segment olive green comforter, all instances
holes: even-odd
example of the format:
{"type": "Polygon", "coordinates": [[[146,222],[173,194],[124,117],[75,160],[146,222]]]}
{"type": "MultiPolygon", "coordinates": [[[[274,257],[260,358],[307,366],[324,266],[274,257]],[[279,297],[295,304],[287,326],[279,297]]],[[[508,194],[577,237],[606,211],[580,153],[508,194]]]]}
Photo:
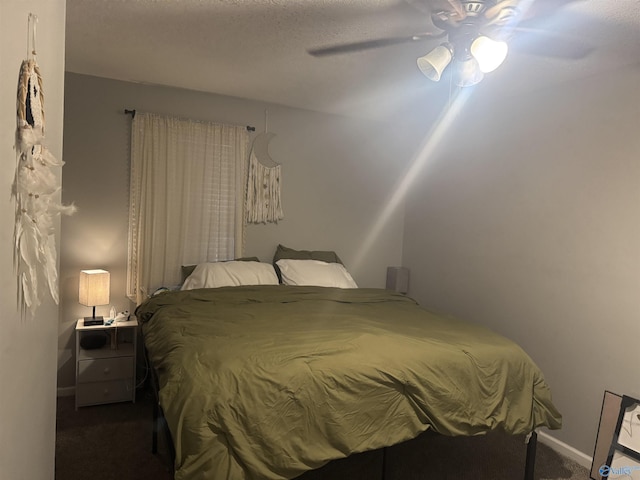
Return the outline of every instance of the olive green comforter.
{"type": "Polygon", "coordinates": [[[162,293],[141,304],[135,313],[143,323],[144,339],[152,364],[158,372],[160,402],[171,430],[176,452],[176,479],[291,479],[332,459],[405,441],[430,428],[446,435],[472,435],[494,429],[520,435],[540,426],[559,429],[562,418],[552,403],[550,391],[539,369],[517,344],[482,327],[429,313],[410,298],[384,290],[274,286],[234,287],[162,293]]]}

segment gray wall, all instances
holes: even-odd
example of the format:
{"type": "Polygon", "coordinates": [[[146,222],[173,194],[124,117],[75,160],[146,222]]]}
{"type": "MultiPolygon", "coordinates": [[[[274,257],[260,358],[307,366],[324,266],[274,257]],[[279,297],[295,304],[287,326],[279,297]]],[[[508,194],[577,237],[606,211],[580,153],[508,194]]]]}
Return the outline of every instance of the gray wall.
{"type": "Polygon", "coordinates": [[[437,151],[429,159],[406,202],[403,263],[411,269],[411,294],[428,307],[485,325],[517,341],[540,366],[552,388],[555,402],[564,416],[564,429],[550,434],[591,457],[593,451],[604,389],[639,397],[640,331],[640,178],[640,76],[637,70],[621,71],[514,98],[498,98],[478,92],[470,98],[437,151]]]}
{"type": "MultiPolygon", "coordinates": [[[[74,202],[80,210],[75,216],[63,219],[61,250],[61,308],[59,340],[60,357],[58,377],[59,388],[74,386],[73,329],[76,319],[89,314],[90,310],[78,304],[78,271],[85,268],[105,268],[111,272],[111,302],[117,309],[132,308],[125,296],[127,247],[130,117],[123,113],[124,108],[241,125],[254,125],[257,133],[264,130],[265,109],[268,109],[268,131],[276,134],[270,145],[270,154],[284,168],[282,197],[285,219],[277,224],[250,225],[247,230],[245,254],[258,256],[262,261],[271,261],[278,242],[296,249],[328,249],[337,251],[361,287],[384,287],[387,266],[400,264],[403,224],[402,203],[397,206],[399,212],[379,222],[380,215],[388,201],[407,155],[400,147],[405,144],[382,124],[244,100],[184,90],[136,84],[68,73],[66,78],[64,156],[66,162],[62,196],[65,202],[74,202]]],[[[97,307],[97,314],[108,314],[109,306],[97,307]]]]}
{"type": "Polygon", "coordinates": [[[127,108],[255,126],[262,131],[265,107],[269,109],[269,131],[278,134],[271,144],[271,155],[283,164],[285,220],[276,225],[249,226],[245,253],[269,261],[278,242],[297,248],[337,249],[361,286],[383,286],[386,265],[403,264],[411,269],[411,294],[426,306],[485,325],[519,342],[543,370],[564,418],[564,429],[551,434],[588,455],[592,452],[604,388],[640,397],[635,368],[640,358],[634,339],[639,332],[640,305],[635,290],[640,283],[640,233],[639,96],[626,94],[637,90],[638,73],[619,72],[613,75],[506,99],[476,91],[462,108],[417,177],[414,171],[405,214],[401,195],[396,209],[385,210],[415,146],[421,139],[417,134],[410,140],[408,130],[426,135],[434,111],[406,118],[407,129],[394,131],[382,125],[225,97],[68,74],[66,96],[64,201],[75,201],[81,212],[63,220],[61,263],[61,294],[59,387],[73,386],[72,323],[88,311],[77,303],[78,270],[90,267],[104,267],[112,272],[112,302],[120,309],[127,305],[125,290],[128,180],[129,119],[121,112],[127,108]]]}
{"type": "Polygon", "coordinates": [[[21,63],[26,54],[27,22],[29,12],[38,15],[37,42],[38,62],[41,69],[45,89],[46,145],[58,159],[62,154],[64,63],[65,0],[1,0],[0,5],[0,132],[0,157],[4,163],[0,178],[2,205],[0,209],[0,267],[3,273],[0,277],[0,327],[2,331],[0,335],[0,479],[54,479],[56,395],[56,344],[58,308],[48,295],[33,317],[22,318],[17,307],[16,281],[13,272],[13,241],[14,205],[10,198],[15,166],[14,135],[16,124],[16,109],[17,79],[21,63]]]}

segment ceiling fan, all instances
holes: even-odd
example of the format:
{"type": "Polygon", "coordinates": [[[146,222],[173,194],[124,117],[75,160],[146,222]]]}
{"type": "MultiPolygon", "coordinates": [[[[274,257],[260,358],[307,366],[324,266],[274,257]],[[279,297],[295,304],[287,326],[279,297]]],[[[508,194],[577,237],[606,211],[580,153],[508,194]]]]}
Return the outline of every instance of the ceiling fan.
{"type": "Polygon", "coordinates": [[[567,36],[550,32],[536,26],[536,22],[546,19],[563,4],[571,3],[576,0],[404,0],[410,5],[426,15],[435,29],[407,36],[389,37],[322,47],[308,50],[309,54],[319,57],[366,50],[400,44],[438,39],[442,39],[441,43],[423,56],[417,59],[417,67],[430,80],[439,81],[445,68],[452,64],[456,84],[460,86],[471,86],[481,81],[485,74],[494,70],[505,60],[509,48],[508,44],[515,35],[524,34],[532,37],[530,42],[522,42],[517,45],[526,53],[572,59],[582,58],[592,51],[592,47],[567,36]]]}

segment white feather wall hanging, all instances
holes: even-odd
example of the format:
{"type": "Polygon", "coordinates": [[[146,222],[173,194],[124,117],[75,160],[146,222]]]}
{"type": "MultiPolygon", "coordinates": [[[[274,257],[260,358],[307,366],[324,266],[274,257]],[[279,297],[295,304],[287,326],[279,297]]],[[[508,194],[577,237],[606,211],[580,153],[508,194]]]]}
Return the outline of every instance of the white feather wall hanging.
{"type": "Polygon", "coordinates": [[[282,175],[281,166],[270,157],[268,150],[269,141],[276,135],[267,132],[267,111],[265,111],[265,131],[255,136],[249,156],[249,165],[245,208],[246,206],[246,223],[275,223],[284,218],[281,200],[281,191],[282,175]]]}
{"type": "Polygon", "coordinates": [[[71,215],[76,211],[75,205],[65,206],[58,201],[60,188],[58,178],[51,169],[64,165],[44,146],[45,123],[43,81],[36,59],[35,41],[37,16],[29,13],[28,28],[28,58],[22,62],[18,81],[17,98],[17,122],[15,146],[16,152],[16,170],[12,193],[15,203],[14,252],[14,268],[17,276],[18,290],[18,303],[23,314],[28,310],[32,315],[40,304],[46,290],[57,304],[59,300],[58,287],[57,260],[54,219],[60,214],[71,215]]]}

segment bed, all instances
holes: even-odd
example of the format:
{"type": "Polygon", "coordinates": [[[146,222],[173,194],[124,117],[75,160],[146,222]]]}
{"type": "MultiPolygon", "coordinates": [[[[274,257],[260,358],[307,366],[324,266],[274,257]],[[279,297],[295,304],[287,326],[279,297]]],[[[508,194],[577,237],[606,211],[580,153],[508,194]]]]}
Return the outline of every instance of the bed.
{"type": "Polygon", "coordinates": [[[278,283],[292,272],[280,271],[280,277],[254,286],[237,284],[162,292],[141,304],[135,312],[142,325],[145,348],[158,382],[158,399],[170,431],[175,453],[175,476],[177,480],[214,479],[293,479],[334,459],[403,442],[429,429],[444,435],[475,435],[497,430],[512,434],[528,434],[538,427],[561,428],[561,419],[541,372],[523,350],[513,342],[482,327],[429,312],[405,295],[382,289],[278,283]]]}

